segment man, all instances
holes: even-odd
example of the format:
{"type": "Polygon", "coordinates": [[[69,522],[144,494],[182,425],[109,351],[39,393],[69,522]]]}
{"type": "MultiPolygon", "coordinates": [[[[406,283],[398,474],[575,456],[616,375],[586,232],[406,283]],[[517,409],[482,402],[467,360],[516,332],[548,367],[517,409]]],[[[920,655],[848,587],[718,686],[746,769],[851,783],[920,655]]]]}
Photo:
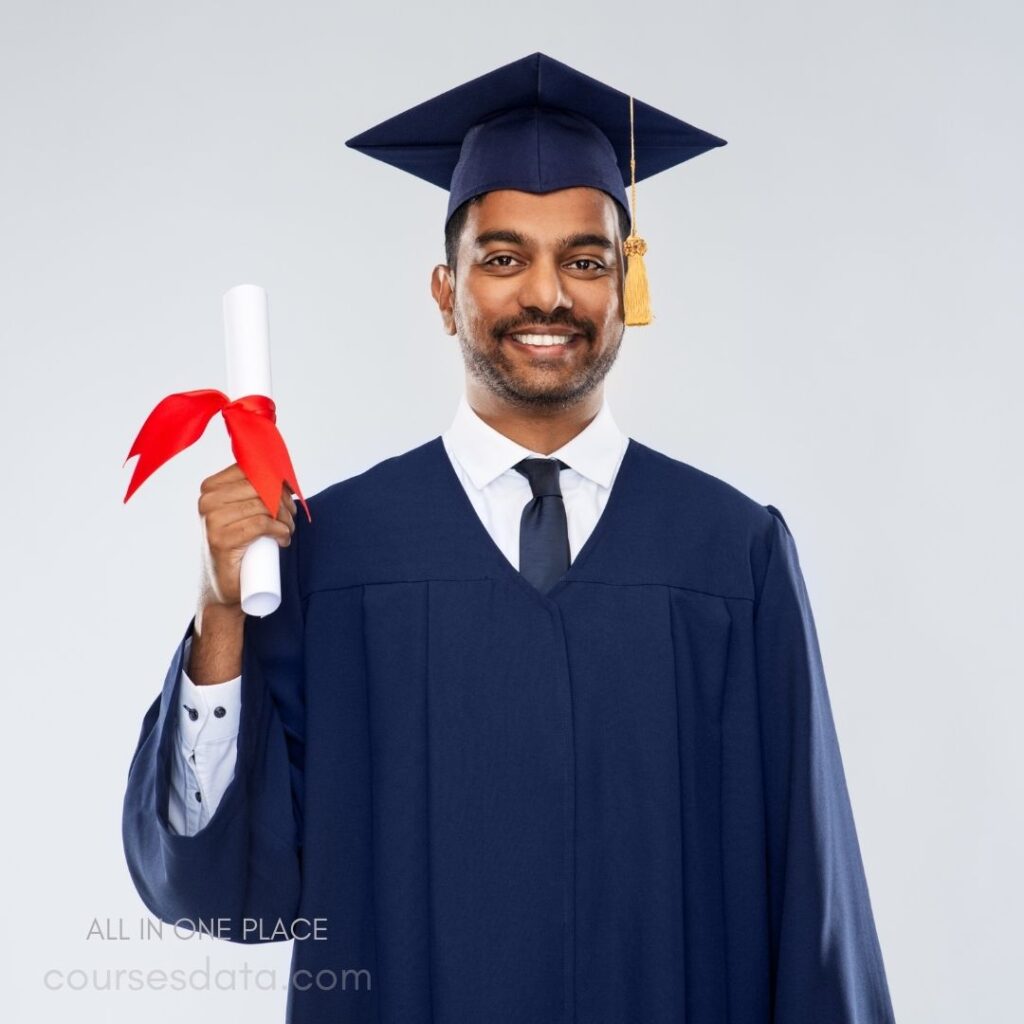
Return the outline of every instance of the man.
{"type": "MultiPolygon", "coordinates": [[[[143,725],[125,796],[124,843],[133,879],[148,907],[163,920],[219,921],[222,937],[254,942],[296,936],[287,1011],[292,1022],[477,1022],[883,1024],[894,1019],[808,599],[793,538],[778,510],[620,433],[602,389],[624,334],[623,252],[632,223],[623,174],[630,161],[626,97],[542,55],[532,55],[386,122],[349,143],[451,189],[444,264],[432,272],[432,295],[466,359],[466,393],[447,433],[311,497],[312,523],[304,523],[287,491],[273,520],[235,465],[204,481],[199,503],[208,539],[205,592],[143,725]],[[282,607],[262,620],[239,610],[238,563],[247,543],[265,534],[282,544],[282,607]],[[369,983],[341,985],[361,971],[369,983]]],[[[722,142],[638,103],[636,152],[660,170],[722,142]]]]}

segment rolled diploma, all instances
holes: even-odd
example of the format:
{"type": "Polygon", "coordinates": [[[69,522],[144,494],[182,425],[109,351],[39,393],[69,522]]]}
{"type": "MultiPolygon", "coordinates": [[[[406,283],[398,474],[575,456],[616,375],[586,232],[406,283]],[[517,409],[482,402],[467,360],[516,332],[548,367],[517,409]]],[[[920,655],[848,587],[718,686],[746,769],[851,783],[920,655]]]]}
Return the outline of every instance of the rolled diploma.
{"type": "MultiPolygon", "coordinates": [[[[228,395],[231,400],[250,394],[260,394],[272,399],[267,295],[262,286],[243,284],[229,289],[223,296],[228,395]]],[[[280,566],[280,548],[274,537],[262,536],[253,541],[244,553],[240,568],[241,608],[248,615],[265,616],[278,609],[281,599],[280,566]]]]}

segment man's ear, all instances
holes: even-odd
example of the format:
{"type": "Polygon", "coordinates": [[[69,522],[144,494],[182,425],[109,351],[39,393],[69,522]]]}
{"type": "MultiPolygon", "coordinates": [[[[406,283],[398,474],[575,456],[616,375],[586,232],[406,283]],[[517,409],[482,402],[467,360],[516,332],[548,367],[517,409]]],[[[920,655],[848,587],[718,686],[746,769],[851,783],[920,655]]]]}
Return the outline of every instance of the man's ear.
{"type": "Polygon", "coordinates": [[[456,329],[453,311],[454,295],[454,272],[446,265],[440,264],[434,267],[431,277],[431,294],[438,306],[446,333],[450,335],[456,335],[456,329]]]}

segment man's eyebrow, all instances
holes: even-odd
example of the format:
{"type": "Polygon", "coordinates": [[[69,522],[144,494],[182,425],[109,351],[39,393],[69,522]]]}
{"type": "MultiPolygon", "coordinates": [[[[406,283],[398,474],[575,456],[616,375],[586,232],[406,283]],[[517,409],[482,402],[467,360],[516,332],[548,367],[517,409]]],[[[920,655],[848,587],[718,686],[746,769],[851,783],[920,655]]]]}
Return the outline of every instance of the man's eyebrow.
{"type": "Polygon", "coordinates": [[[475,242],[476,246],[483,246],[497,242],[501,242],[513,245],[525,246],[529,243],[526,237],[515,231],[504,229],[494,229],[483,233],[477,236],[475,242]]]}
{"type": "Polygon", "coordinates": [[[614,248],[612,241],[602,234],[596,233],[576,233],[560,240],[558,244],[560,248],[570,248],[593,247],[609,250],[614,248]]]}

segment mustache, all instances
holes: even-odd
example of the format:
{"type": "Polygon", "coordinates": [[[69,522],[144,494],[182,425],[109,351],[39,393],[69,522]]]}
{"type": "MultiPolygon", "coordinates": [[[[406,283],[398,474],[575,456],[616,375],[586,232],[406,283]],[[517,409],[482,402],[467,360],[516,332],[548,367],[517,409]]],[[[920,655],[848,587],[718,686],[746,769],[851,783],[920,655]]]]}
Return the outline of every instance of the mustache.
{"type": "Polygon", "coordinates": [[[496,321],[491,330],[492,336],[499,342],[504,335],[514,333],[528,327],[565,327],[574,333],[582,335],[588,340],[592,340],[596,335],[596,327],[592,321],[579,319],[567,314],[555,314],[545,317],[511,317],[496,321]]]}

